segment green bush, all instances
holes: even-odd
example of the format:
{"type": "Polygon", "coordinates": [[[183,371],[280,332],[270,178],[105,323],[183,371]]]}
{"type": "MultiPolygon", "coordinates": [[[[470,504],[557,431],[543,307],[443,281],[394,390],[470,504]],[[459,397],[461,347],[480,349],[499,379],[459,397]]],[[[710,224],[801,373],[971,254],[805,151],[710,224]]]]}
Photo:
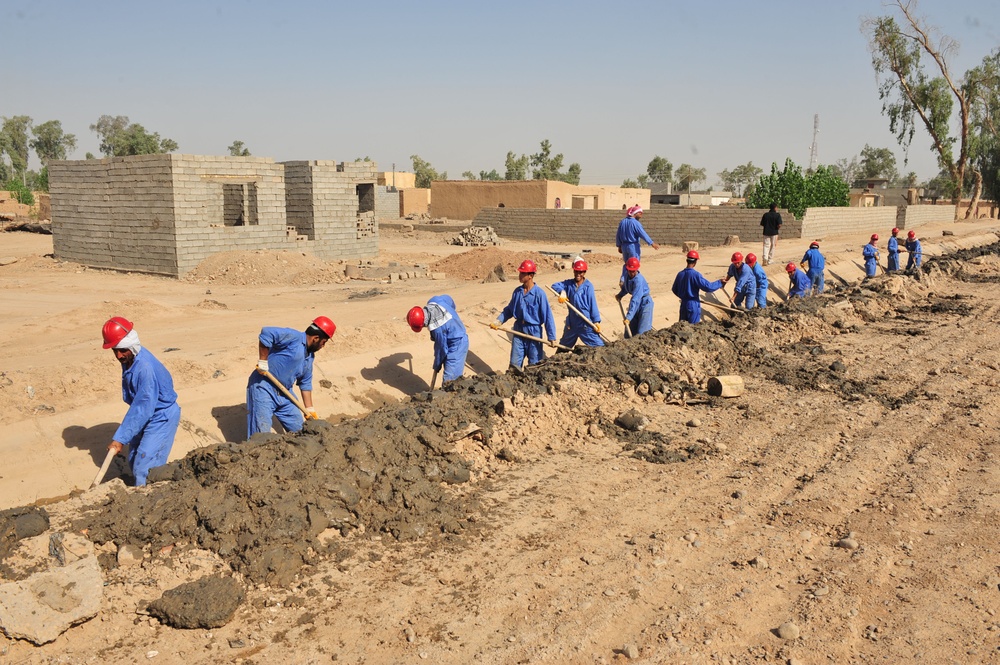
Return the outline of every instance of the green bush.
{"type": "Polygon", "coordinates": [[[4,186],[5,189],[11,192],[13,198],[22,204],[32,206],[35,202],[34,197],[30,189],[21,182],[15,179],[10,179],[4,186]]]}

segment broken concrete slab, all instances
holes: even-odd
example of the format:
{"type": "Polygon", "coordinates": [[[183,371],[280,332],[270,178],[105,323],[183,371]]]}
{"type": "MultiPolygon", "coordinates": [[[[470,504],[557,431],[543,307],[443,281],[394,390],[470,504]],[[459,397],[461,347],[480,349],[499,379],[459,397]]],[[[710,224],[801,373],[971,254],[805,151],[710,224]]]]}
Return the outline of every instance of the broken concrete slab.
{"type": "Polygon", "coordinates": [[[95,617],[101,608],[104,582],[96,556],[88,556],[65,566],[36,574],[24,580],[0,585],[0,627],[9,638],[26,640],[38,645],[49,643],[71,627],[95,617]]]}

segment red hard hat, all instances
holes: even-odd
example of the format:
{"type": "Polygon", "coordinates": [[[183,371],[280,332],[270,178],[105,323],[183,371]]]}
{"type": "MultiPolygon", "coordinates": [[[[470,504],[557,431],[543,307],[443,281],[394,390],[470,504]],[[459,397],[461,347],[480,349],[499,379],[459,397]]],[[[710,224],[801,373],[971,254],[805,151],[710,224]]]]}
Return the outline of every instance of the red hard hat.
{"type": "Polygon", "coordinates": [[[527,259],[520,264],[518,269],[519,273],[537,273],[537,267],[534,261],[527,259]]]}
{"type": "Polygon", "coordinates": [[[102,331],[104,341],[103,348],[108,349],[112,348],[124,339],[133,329],[133,323],[122,317],[113,317],[104,324],[102,331]]]}
{"type": "Polygon", "coordinates": [[[409,325],[414,332],[420,332],[424,326],[425,322],[425,316],[423,308],[419,306],[414,306],[409,311],[406,318],[409,325]]]}
{"type": "Polygon", "coordinates": [[[812,241],[810,244],[810,248],[819,248],[819,242],[817,241],[812,241]]]}
{"type": "Polygon", "coordinates": [[[686,258],[689,259],[698,260],[701,258],[700,257],[697,251],[693,250],[692,250],[687,253],[686,258]]]}
{"type": "Polygon", "coordinates": [[[869,239],[872,241],[878,241],[879,239],[879,238],[878,234],[872,234],[871,238],[869,239]]]}
{"type": "Polygon", "coordinates": [[[916,237],[915,231],[911,230],[909,231],[908,232],[907,237],[910,239],[912,239],[916,237]]]}
{"type": "Polygon", "coordinates": [[[632,271],[636,271],[640,269],[640,262],[638,258],[634,257],[631,257],[626,261],[625,266],[626,270],[632,271]]]}
{"type": "Polygon", "coordinates": [[[894,235],[898,234],[899,230],[899,228],[895,227],[891,230],[892,235],[894,235]]]}
{"type": "Polygon", "coordinates": [[[788,263],[785,268],[787,273],[791,273],[795,272],[797,266],[793,263],[788,263]]]}
{"type": "Polygon", "coordinates": [[[332,320],[324,316],[319,316],[311,323],[321,330],[328,338],[332,338],[336,330],[336,326],[332,320]]]}
{"type": "Polygon", "coordinates": [[[588,265],[583,259],[575,261],[572,265],[572,270],[577,271],[586,272],[588,269],[588,265]]]}
{"type": "Polygon", "coordinates": [[[734,263],[739,263],[743,262],[744,256],[743,258],[743,254],[739,252],[735,252],[731,257],[731,261],[734,263]]]}
{"type": "Polygon", "coordinates": [[[745,256],[746,263],[752,266],[756,264],[757,260],[756,254],[750,253],[745,256]]]}

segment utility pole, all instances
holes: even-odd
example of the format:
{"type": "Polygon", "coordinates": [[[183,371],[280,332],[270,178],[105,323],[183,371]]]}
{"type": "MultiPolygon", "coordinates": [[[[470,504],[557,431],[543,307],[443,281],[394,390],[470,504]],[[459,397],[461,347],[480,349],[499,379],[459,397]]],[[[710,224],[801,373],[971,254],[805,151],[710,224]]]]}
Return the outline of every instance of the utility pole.
{"type": "Polygon", "coordinates": [[[809,162],[809,166],[808,168],[809,172],[814,172],[818,166],[818,145],[819,123],[819,114],[814,114],[814,127],[813,140],[811,145],[809,162]]]}

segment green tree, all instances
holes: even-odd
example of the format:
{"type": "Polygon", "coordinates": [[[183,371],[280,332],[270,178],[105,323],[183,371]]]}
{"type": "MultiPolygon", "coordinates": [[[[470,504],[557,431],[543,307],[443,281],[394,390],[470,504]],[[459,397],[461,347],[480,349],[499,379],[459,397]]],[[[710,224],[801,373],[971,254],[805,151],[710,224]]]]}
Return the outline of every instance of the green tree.
{"type": "Polygon", "coordinates": [[[476,180],[478,179],[476,175],[476,174],[471,171],[466,171],[462,173],[462,177],[466,179],[467,180],[476,180]]]}
{"type": "Polygon", "coordinates": [[[508,151],[505,162],[505,172],[504,179],[510,181],[527,180],[527,171],[529,163],[529,158],[523,154],[519,157],[516,157],[514,152],[508,151]]]}
{"type": "Polygon", "coordinates": [[[2,127],[0,127],[0,149],[10,158],[12,171],[11,176],[21,174],[26,171],[29,154],[29,140],[28,136],[32,123],[32,119],[24,114],[19,116],[3,117],[2,127]]]}
{"type": "Polygon", "coordinates": [[[957,43],[947,35],[935,40],[936,28],[917,15],[915,0],[895,0],[894,4],[901,18],[900,23],[892,16],[868,18],[862,28],[868,37],[873,66],[879,83],[879,95],[883,103],[883,112],[889,119],[890,128],[900,145],[909,148],[918,124],[923,126],[930,138],[940,166],[948,171],[953,188],[950,194],[955,207],[955,219],[961,217],[960,202],[967,169],[973,173],[972,201],[964,216],[970,216],[978,203],[982,185],[982,174],[975,168],[977,142],[970,129],[973,107],[985,97],[984,88],[990,85],[980,68],[974,68],[957,81],[950,71],[947,54],[957,48],[957,43]],[[923,56],[928,56],[932,62],[927,69],[921,61],[923,56]],[[957,107],[957,119],[953,121],[952,113],[957,107]]]}
{"type": "Polygon", "coordinates": [[[92,153],[88,151],[85,155],[85,159],[87,160],[91,160],[96,159],[96,156],[92,153]]]}
{"type": "Polygon", "coordinates": [[[128,116],[116,116],[102,115],[95,124],[91,125],[90,129],[96,133],[100,139],[100,150],[106,156],[120,156],[169,153],[178,149],[178,144],[171,139],[163,138],[157,133],[150,133],[141,125],[137,123],[130,123],[128,116]]]}
{"type": "Polygon", "coordinates": [[[240,157],[251,156],[251,152],[246,147],[243,141],[238,140],[234,140],[228,148],[228,153],[232,156],[240,157]]]}
{"type": "Polygon", "coordinates": [[[746,187],[752,185],[763,173],[762,169],[753,165],[751,161],[746,164],[738,166],[731,170],[725,170],[717,174],[722,182],[724,188],[732,192],[737,196],[742,196],[746,187]]]}
{"type": "Polygon", "coordinates": [[[626,179],[621,183],[621,188],[628,189],[635,189],[640,188],[640,184],[634,179],[626,179]]]}
{"type": "Polygon", "coordinates": [[[36,153],[43,166],[47,166],[51,160],[64,160],[76,147],[76,135],[64,133],[61,122],[57,120],[51,120],[31,128],[35,138],[29,144],[36,153]]]}
{"type": "Polygon", "coordinates": [[[889,148],[874,148],[866,144],[861,152],[860,167],[862,179],[869,179],[884,178],[893,183],[898,180],[898,171],[896,165],[896,157],[889,148]]]}
{"type": "Polygon", "coordinates": [[[447,180],[447,172],[439,173],[427,162],[416,155],[411,155],[410,157],[415,175],[415,184],[417,188],[430,188],[432,181],[439,180],[447,180]]]}
{"type": "Polygon", "coordinates": [[[12,178],[3,184],[2,188],[10,192],[13,198],[20,203],[29,206],[34,204],[34,197],[30,188],[21,181],[24,176],[22,171],[22,176],[12,178]]]}
{"type": "Polygon", "coordinates": [[[909,171],[901,180],[901,183],[903,187],[911,188],[916,187],[918,180],[917,174],[913,171],[909,171]]]}
{"type": "Polygon", "coordinates": [[[540,142],[540,152],[531,155],[530,161],[533,179],[540,180],[553,180],[566,182],[578,186],[582,169],[578,163],[571,163],[566,172],[561,172],[565,156],[561,153],[552,156],[551,151],[551,144],[547,139],[540,142]]]}
{"type": "Polygon", "coordinates": [[[505,179],[495,170],[497,169],[492,169],[490,172],[480,171],[479,175],[479,179],[485,181],[499,181],[505,179]]]}
{"type": "Polygon", "coordinates": [[[673,177],[673,164],[668,160],[659,156],[655,156],[648,164],[646,174],[648,178],[647,182],[658,183],[663,183],[670,182],[673,177]]]}
{"type": "Polygon", "coordinates": [[[772,163],[771,173],[760,178],[747,194],[747,207],[752,208],[768,208],[772,203],[789,211],[800,220],[808,207],[827,207],[848,206],[850,186],[845,182],[837,169],[827,166],[819,166],[814,172],[804,175],[803,170],[790,159],[786,159],[784,167],[780,172],[776,163],[772,163]]]}
{"type": "Polygon", "coordinates": [[[691,165],[685,163],[678,167],[675,174],[675,185],[679,191],[687,191],[689,196],[695,183],[703,182],[706,178],[706,169],[702,168],[696,168],[691,165]]]}

